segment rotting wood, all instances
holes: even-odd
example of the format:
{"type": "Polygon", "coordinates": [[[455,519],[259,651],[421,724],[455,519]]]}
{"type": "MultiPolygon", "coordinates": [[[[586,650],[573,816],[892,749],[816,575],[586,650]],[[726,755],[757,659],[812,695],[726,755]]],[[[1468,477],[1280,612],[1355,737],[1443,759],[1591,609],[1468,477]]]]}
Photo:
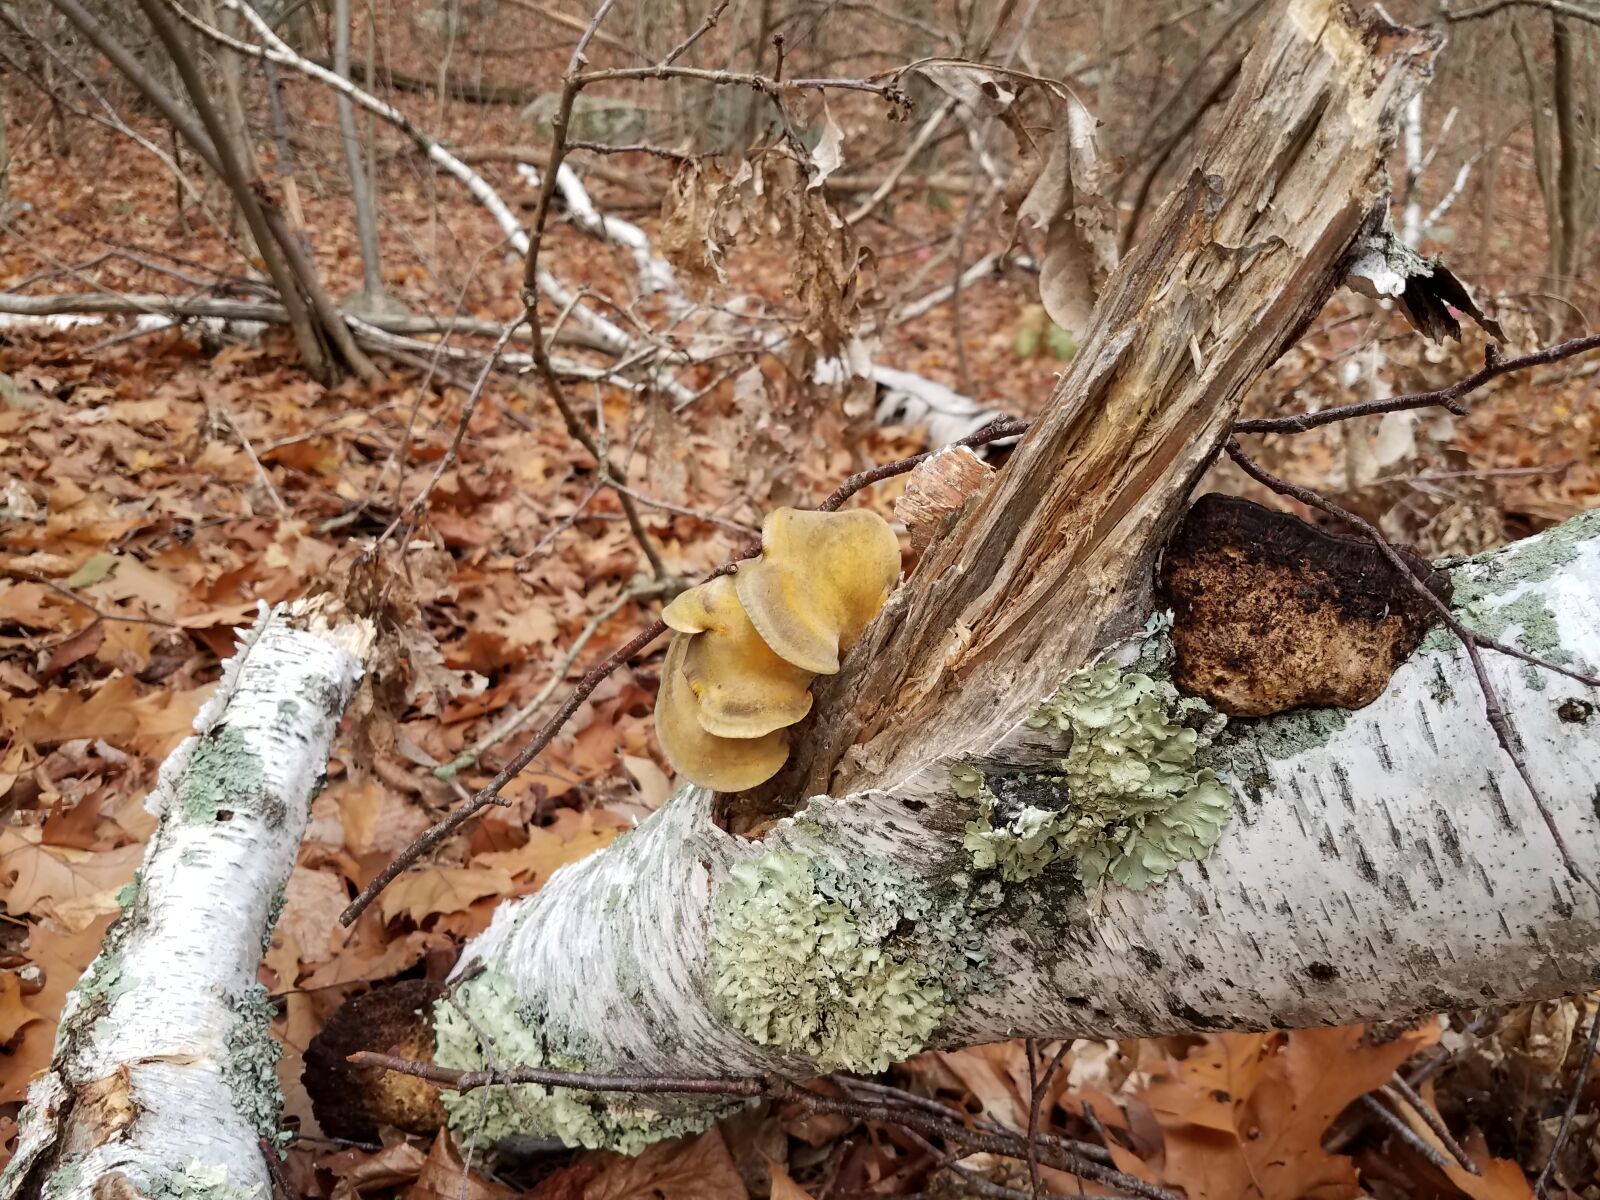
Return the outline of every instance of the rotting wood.
{"type": "Polygon", "coordinates": [[[894,784],[935,766],[950,747],[991,743],[1063,675],[1146,613],[1153,556],[1198,475],[1224,439],[1245,390],[1303,330],[1343,279],[1353,249],[1385,220],[1388,192],[1385,158],[1395,139],[1398,112],[1430,74],[1440,37],[1346,14],[1333,0],[1291,0],[1262,31],[1219,128],[1185,181],[1161,208],[1148,235],[1115,272],[1102,296],[1092,330],[1069,371],[998,481],[929,552],[837,676],[818,692],[815,721],[779,782],[785,802],[894,784]]]}
{"type": "MultiPolygon", "coordinates": [[[[1162,556],[1157,601],[1174,612],[1175,685],[1231,715],[1262,716],[1307,706],[1358,709],[1374,701],[1438,619],[1371,543],[1325,532],[1292,515],[1237,497],[1212,494],[1200,498],[1186,513],[1162,556]]],[[[1409,551],[1396,547],[1444,601],[1451,599],[1448,577],[1409,551]]]]}

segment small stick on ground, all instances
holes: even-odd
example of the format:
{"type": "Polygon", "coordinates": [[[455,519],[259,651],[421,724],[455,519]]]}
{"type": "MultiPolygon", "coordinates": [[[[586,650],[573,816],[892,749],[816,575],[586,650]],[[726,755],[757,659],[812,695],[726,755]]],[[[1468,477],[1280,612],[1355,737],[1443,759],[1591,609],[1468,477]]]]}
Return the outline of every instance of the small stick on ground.
{"type": "Polygon", "coordinates": [[[1560,1152],[1566,1140],[1596,1055],[1597,1045],[1600,1041],[1600,1010],[1591,1019],[1590,1029],[1584,1052],[1562,1120],[1546,1160],[1534,1185],[1534,1193],[1537,1200],[1544,1200],[1549,1179],[1553,1172],[1560,1152]]]}
{"type": "Polygon", "coordinates": [[[1450,1132],[1439,1113],[1410,1085],[1400,1073],[1396,1072],[1387,1087],[1410,1107],[1427,1125],[1448,1152],[1464,1170],[1473,1175],[1481,1175],[1481,1170],[1466,1153],[1450,1132]]]}

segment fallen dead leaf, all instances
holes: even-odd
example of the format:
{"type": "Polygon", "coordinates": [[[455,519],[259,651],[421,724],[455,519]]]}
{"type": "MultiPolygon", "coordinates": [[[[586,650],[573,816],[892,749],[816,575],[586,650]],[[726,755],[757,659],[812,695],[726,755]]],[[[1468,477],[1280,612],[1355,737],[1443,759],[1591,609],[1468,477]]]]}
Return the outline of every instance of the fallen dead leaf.
{"type": "Polygon", "coordinates": [[[144,847],[136,844],[98,852],[42,844],[40,829],[22,827],[0,830],[0,883],[9,912],[54,918],[73,932],[83,931],[99,917],[119,911],[116,893],[133,878],[134,870],[144,856],[144,847]]]}
{"type": "Polygon", "coordinates": [[[474,901],[511,892],[514,878],[505,870],[493,867],[432,867],[403,873],[379,896],[379,908],[386,922],[399,915],[405,915],[418,925],[431,915],[456,913],[469,907],[474,901]]]}
{"type": "Polygon", "coordinates": [[[747,1200],[748,1194],[720,1132],[714,1129],[696,1138],[655,1143],[635,1158],[614,1157],[583,1190],[583,1200],[747,1200]]]}
{"type": "Polygon", "coordinates": [[[25,1026],[44,1019],[43,1015],[27,1006],[23,997],[21,981],[12,971],[0,971],[0,1047],[8,1044],[25,1026]]]}
{"type": "Polygon", "coordinates": [[[794,1182],[785,1170],[776,1162],[769,1157],[763,1156],[766,1160],[770,1174],[770,1200],[813,1200],[810,1194],[794,1182]]]}
{"type": "Polygon", "coordinates": [[[29,999],[31,1008],[46,1016],[45,1020],[23,1026],[20,1041],[5,1059],[6,1069],[0,1072],[0,1105],[23,1100],[30,1079],[49,1065],[59,1015],[68,993],[99,951],[106,930],[113,918],[103,917],[76,933],[63,933],[42,925],[30,925],[27,952],[29,958],[44,973],[44,987],[29,999]]]}

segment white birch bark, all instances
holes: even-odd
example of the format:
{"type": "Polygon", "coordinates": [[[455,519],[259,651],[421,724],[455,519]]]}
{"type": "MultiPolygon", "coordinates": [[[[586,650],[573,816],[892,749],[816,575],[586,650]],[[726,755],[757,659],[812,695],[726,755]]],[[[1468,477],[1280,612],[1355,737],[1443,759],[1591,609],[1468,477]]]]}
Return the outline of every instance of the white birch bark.
{"type": "MultiPolygon", "coordinates": [[[[646,1074],[811,1074],[838,1067],[872,1071],[925,1046],[958,1046],[1009,1037],[1141,1036],[1177,1030],[1238,1029],[1341,1023],[1561,995],[1600,986],[1600,904],[1567,875],[1532,798],[1496,742],[1465,652],[1439,631],[1396,673],[1381,699],[1361,711],[1309,710],[1234,723],[1202,755],[1233,799],[1232,813],[1211,851],[1139,891],[1110,882],[1086,888],[1073,855],[1016,844],[1014,862],[1043,868],[1022,880],[982,867],[971,846],[978,803],[955,794],[952,766],[1054,768],[1064,751],[1059,736],[1020,724],[993,746],[964,746],[871,793],[819,798],[757,839],[736,838],[712,824],[709,795],[688,788],[618,844],[556,874],[539,894],[504,905],[457,966],[458,999],[493,1043],[495,1060],[646,1074]]],[[[1591,669],[1600,663],[1600,511],[1455,571],[1456,606],[1463,619],[1545,656],[1591,669]]],[[[1600,857],[1600,698],[1569,678],[1490,654],[1488,671],[1525,744],[1529,768],[1574,854],[1587,863],[1600,857]]],[[[483,1119],[487,1138],[535,1133],[631,1147],[694,1122],[683,1107],[660,1114],[622,1098],[522,1089],[536,1096],[451,1102],[464,1132],[483,1119]]],[[[481,1065],[477,1033],[440,1008],[438,1060],[452,1066],[481,1065]]],[[[1035,774],[1032,802],[1046,810],[1086,800],[1035,774]]]]}
{"type": "Polygon", "coordinates": [[[195,718],[195,733],[166,760],[146,805],[160,818],[142,868],[123,898],[123,914],[65,1004],[51,1068],[31,1086],[16,1154],[0,1183],[0,1197],[47,1195],[51,1200],[204,1194],[210,1200],[270,1196],[270,1177],[259,1138],[277,1139],[281,1100],[273,1068],[280,1052],[269,1031],[271,1010],[256,977],[340,719],[361,675],[373,634],[368,621],[345,614],[336,602],[317,599],[265,611],[227,665],[216,693],[195,718]]]}

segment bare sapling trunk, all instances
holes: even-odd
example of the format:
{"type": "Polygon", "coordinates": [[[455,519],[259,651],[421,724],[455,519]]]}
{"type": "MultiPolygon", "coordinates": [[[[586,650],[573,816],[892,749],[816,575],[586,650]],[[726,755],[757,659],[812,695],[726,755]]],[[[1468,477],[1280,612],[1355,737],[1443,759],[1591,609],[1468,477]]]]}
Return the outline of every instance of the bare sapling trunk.
{"type": "MultiPolygon", "coordinates": [[[[174,66],[204,128],[210,165],[219,173],[233,195],[267,271],[287,310],[299,356],[313,376],[331,378],[332,366],[291,269],[267,221],[260,198],[251,186],[250,173],[240,159],[225,122],[212,103],[186,39],[161,0],[138,0],[174,66]]],[[[72,20],[71,7],[76,7],[76,0],[68,7],[57,5],[72,20]]]]}
{"type": "MultiPolygon", "coordinates": [[[[363,311],[383,311],[385,292],[382,276],[375,207],[364,162],[352,104],[344,92],[335,92],[335,99],[341,138],[351,185],[363,274],[363,311]]],[[[350,48],[350,0],[335,0],[333,17],[335,38],[334,53],[334,69],[342,78],[349,79],[351,75],[350,48]]]]}

